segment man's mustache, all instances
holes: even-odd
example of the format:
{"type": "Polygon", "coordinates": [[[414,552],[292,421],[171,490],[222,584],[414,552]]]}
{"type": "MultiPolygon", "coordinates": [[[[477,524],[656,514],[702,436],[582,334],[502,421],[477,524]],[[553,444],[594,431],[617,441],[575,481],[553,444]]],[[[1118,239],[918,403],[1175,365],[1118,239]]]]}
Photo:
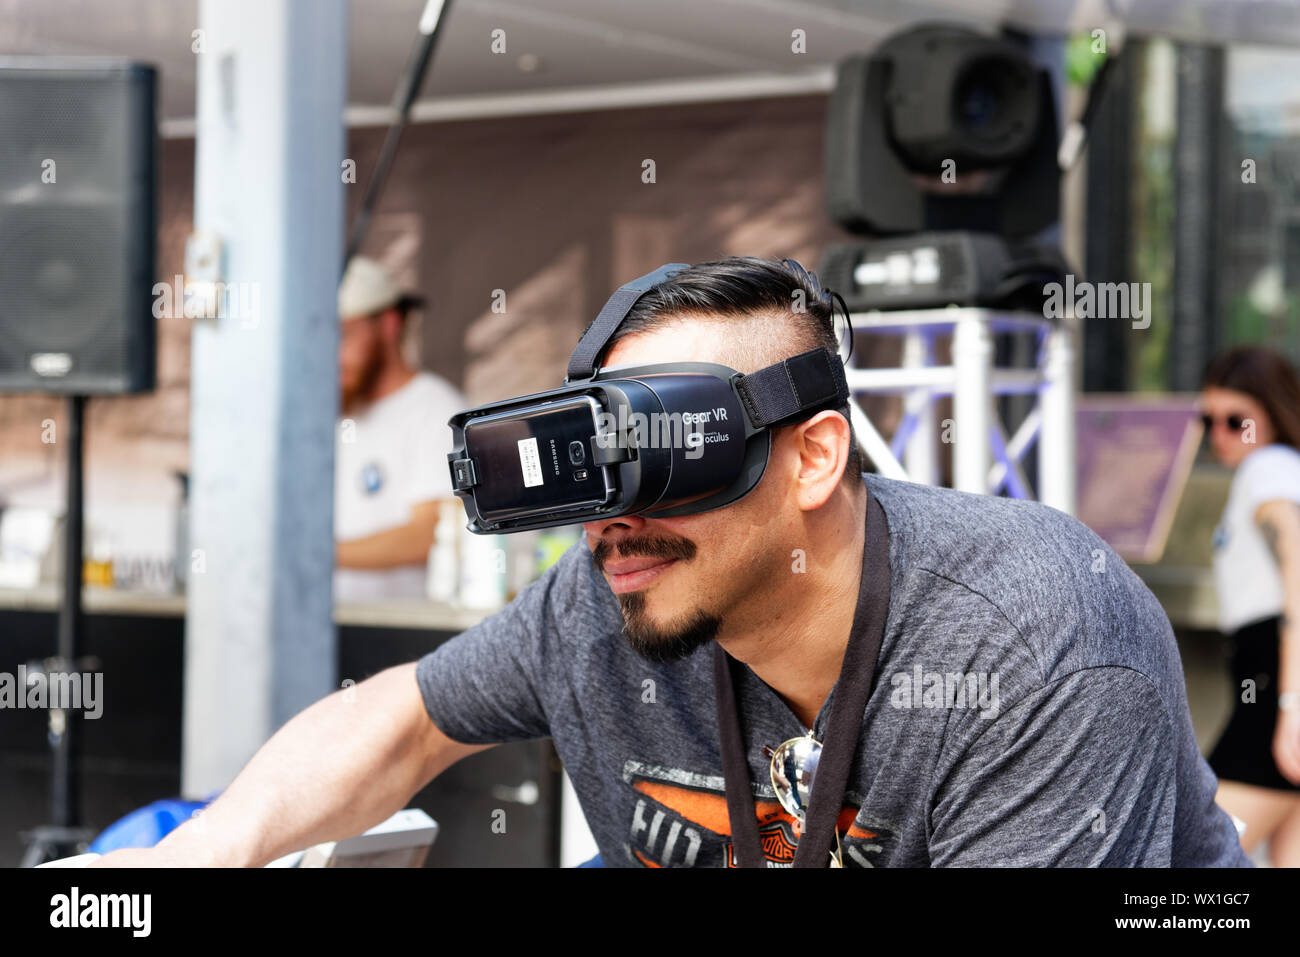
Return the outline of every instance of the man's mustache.
{"type": "Polygon", "coordinates": [[[694,543],[685,539],[669,539],[644,535],[621,538],[616,544],[602,538],[592,550],[592,560],[597,570],[603,573],[606,561],[615,556],[623,558],[644,557],[689,560],[695,556],[697,550],[694,543]]]}

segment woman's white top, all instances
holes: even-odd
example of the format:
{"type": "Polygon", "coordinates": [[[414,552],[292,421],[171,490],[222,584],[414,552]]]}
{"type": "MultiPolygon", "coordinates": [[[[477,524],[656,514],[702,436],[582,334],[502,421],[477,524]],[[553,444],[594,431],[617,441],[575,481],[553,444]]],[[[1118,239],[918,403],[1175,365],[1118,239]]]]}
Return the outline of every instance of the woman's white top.
{"type": "Polygon", "coordinates": [[[1256,511],[1263,503],[1281,499],[1300,503],[1300,453],[1288,446],[1275,444],[1256,448],[1244,458],[1232,480],[1227,504],[1214,536],[1214,568],[1221,630],[1227,635],[1252,622],[1280,615],[1283,610],[1283,585],[1277,562],[1255,520],[1256,511]]]}

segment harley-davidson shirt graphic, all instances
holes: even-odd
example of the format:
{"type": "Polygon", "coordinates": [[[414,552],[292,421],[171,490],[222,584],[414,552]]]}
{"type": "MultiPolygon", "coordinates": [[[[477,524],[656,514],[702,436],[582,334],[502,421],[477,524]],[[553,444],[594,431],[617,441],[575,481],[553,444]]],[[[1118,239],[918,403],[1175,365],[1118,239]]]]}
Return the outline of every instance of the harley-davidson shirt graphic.
{"type": "MultiPolygon", "coordinates": [[[[624,766],[624,779],[637,794],[624,851],[632,861],[649,868],[711,866],[737,867],[736,854],[731,840],[724,778],[630,761],[624,766]]],[[[796,821],[781,805],[770,787],[760,788],[755,803],[761,847],[769,867],[792,867],[797,845],[796,821]]],[[[837,822],[844,865],[871,867],[871,856],[881,852],[886,835],[855,824],[859,808],[845,805],[837,822]]]]}

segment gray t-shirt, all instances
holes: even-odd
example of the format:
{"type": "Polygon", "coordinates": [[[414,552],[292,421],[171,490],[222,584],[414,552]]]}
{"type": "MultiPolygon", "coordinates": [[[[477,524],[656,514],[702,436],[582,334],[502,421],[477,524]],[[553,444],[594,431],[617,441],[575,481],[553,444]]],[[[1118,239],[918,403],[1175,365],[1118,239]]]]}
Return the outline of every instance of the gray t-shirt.
{"type": "MultiPolygon", "coordinates": [[[[1168,619],[1148,589],[1111,549],[1080,522],[1040,504],[974,495],[865,475],[888,521],[891,592],[885,631],[840,819],[844,866],[1249,866],[1229,816],[1213,802],[1217,781],[1195,744],[1178,650],[1168,619]]],[[[426,706],[437,726],[455,741],[480,744],[550,736],[570,776],[606,866],[725,866],[732,862],[709,646],[678,663],[656,666],[639,657],[622,638],[619,604],[580,541],[509,606],[422,658],[416,672],[426,706]]],[[[763,745],[775,746],[807,731],[774,690],[744,667],[737,688],[762,842],[770,867],[790,864],[795,846],[791,819],[776,800],[763,745]]],[[[816,724],[825,728],[829,697],[816,724]]]]}

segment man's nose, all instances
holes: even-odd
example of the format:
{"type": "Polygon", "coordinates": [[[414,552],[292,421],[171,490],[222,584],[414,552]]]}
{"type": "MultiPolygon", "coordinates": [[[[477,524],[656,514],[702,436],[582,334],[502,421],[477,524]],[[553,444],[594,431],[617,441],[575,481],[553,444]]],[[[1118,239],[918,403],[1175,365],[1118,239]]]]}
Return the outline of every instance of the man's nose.
{"type": "Polygon", "coordinates": [[[646,519],[637,515],[623,515],[590,522],[583,523],[589,548],[594,547],[595,543],[604,538],[612,542],[642,530],[647,523],[646,519]]]}

